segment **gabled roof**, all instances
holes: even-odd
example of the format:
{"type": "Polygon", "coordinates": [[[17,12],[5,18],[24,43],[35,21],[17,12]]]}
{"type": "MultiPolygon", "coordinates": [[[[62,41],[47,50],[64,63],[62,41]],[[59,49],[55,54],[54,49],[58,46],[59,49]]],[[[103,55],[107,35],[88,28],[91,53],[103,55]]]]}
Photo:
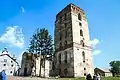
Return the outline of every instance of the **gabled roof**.
{"type": "Polygon", "coordinates": [[[108,68],[104,69],[100,68],[96,68],[94,69],[98,69],[102,71],[107,73],[111,73],[109,69],[108,68]]]}
{"type": "Polygon", "coordinates": [[[8,54],[1,54],[0,56],[5,56],[6,55],[14,61],[19,65],[17,61],[8,54]]]}

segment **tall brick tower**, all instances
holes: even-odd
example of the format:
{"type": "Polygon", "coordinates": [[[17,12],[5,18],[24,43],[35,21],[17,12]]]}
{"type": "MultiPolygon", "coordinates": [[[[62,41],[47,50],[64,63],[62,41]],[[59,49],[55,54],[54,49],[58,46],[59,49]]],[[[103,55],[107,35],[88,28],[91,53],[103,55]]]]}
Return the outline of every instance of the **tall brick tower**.
{"type": "Polygon", "coordinates": [[[61,11],[56,15],[55,28],[54,35],[55,53],[55,71],[56,75],[60,75],[62,77],[81,77],[85,76],[86,73],[90,73],[93,74],[92,57],[92,50],[90,46],[90,42],[88,26],[87,20],[85,16],[85,12],[81,9],[73,4],[69,4],[61,11]]]}

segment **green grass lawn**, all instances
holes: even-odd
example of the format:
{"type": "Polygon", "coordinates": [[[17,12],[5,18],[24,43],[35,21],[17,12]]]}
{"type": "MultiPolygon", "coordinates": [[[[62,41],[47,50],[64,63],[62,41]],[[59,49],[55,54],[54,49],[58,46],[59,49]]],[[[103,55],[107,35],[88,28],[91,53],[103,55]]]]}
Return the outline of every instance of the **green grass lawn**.
{"type": "MultiPolygon", "coordinates": [[[[120,80],[120,77],[102,77],[101,80],[120,80]]],[[[60,78],[57,80],[85,80],[85,78],[60,78]]]]}

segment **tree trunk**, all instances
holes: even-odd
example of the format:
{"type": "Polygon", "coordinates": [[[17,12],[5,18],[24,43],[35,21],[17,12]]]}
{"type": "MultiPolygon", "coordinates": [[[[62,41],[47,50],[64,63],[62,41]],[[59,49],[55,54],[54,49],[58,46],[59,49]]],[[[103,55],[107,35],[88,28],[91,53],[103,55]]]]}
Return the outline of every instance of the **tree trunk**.
{"type": "Polygon", "coordinates": [[[40,58],[40,66],[39,75],[41,78],[41,55],[40,58]]]}
{"type": "Polygon", "coordinates": [[[45,55],[44,57],[44,78],[45,76],[45,55]]]}
{"type": "Polygon", "coordinates": [[[34,76],[36,76],[36,58],[34,54],[34,59],[35,67],[35,71],[34,76]]]}

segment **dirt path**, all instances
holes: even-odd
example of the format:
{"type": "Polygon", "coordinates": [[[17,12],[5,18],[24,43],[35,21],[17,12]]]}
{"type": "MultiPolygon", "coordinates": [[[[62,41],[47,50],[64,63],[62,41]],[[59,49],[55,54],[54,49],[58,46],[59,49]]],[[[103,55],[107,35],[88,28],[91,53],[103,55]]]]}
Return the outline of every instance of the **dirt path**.
{"type": "Polygon", "coordinates": [[[26,77],[19,77],[11,76],[7,76],[7,80],[56,80],[54,79],[50,79],[44,78],[32,77],[34,78],[26,77]]]}

